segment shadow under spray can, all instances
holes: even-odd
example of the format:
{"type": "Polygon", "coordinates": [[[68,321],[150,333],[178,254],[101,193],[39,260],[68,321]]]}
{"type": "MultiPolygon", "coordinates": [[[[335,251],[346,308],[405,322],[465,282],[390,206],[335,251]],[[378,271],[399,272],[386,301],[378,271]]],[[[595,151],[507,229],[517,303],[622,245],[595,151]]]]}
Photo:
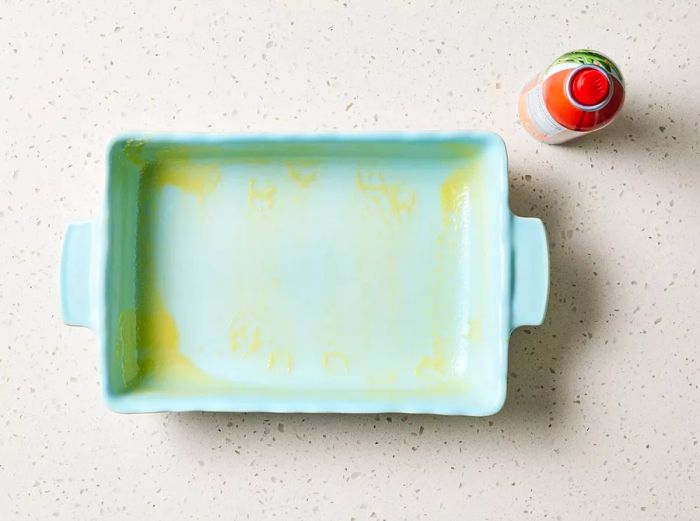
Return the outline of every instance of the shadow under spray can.
{"type": "Polygon", "coordinates": [[[519,119],[524,128],[536,139],[549,144],[559,144],[599,129],[610,123],[619,112],[623,105],[625,94],[625,84],[619,69],[612,60],[598,52],[590,50],[578,50],[564,54],[556,60],[543,72],[526,85],[520,95],[518,106],[519,119]]]}

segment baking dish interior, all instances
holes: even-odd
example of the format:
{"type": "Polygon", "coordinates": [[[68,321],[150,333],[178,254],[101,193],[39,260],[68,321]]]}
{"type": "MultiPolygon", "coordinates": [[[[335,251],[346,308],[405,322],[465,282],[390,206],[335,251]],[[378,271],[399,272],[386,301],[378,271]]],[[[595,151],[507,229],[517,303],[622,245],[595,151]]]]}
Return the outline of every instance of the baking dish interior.
{"type": "Polygon", "coordinates": [[[508,326],[508,218],[505,151],[499,138],[488,133],[435,137],[337,137],[217,139],[185,139],[125,138],[113,142],[109,156],[103,352],[108,402],[118,411],[165,410],[391,411],[459,413],[497,410],[504,399],[508,326]]]}

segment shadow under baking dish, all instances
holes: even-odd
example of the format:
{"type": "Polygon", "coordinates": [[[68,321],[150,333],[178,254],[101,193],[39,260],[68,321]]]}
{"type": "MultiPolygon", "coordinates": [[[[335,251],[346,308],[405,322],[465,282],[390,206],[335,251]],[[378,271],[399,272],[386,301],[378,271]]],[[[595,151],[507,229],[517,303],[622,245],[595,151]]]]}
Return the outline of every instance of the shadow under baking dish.
{"type": "Polygon", "coordinates": [[[506,258],[503,229],[508,218],[505,151],[498,137],[478,134],[466,139],[419,142],[398,139],[339,141],[321,138],[296,141],[219,140],[190,142],[124,139],[114,142],[109,155],[105,357],[108,401],[116,410],[239,410],[304,411],[331,410],[431,412],[453,413],[498,410],[505,394],[505,370],[508,333],[506,258]]]}

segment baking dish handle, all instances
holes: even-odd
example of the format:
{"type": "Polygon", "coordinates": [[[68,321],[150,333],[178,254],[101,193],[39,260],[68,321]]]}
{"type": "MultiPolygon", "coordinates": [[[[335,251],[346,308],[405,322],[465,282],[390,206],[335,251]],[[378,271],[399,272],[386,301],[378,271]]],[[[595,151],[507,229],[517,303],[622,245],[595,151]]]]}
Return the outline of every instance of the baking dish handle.
{"type": "Polygon", "coordinates": [[[61,299],[63,320],[67,325],[91,327],[91,274],[94,222],[87,221],[69,224],[64,239],[61,266],[61,299]]]}
{"type": "Polygon", "coordinates": [[[515,328],[526,325],[540,325],[543,321],[547,305],[549,286],[549,262],[546,232],[542,221],[538,219],[513,216],[512,228],[513,246],[513,252],[511,327],[515,328]]]}

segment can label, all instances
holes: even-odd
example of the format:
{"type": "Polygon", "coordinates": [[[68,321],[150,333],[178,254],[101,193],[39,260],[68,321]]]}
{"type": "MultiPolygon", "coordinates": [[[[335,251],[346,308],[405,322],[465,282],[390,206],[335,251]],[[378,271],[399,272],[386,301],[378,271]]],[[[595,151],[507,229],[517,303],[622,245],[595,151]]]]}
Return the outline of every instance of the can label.
{"type": "Polygon", "coordinates": [[[526,96],[526,104],[528,113],[533,124],[537,126],[540,131],[547,136],[553,136],[567,129],[559,124],[552,118],[545,105],[541,84],[537,86],[528,92],[526,96]]]}

